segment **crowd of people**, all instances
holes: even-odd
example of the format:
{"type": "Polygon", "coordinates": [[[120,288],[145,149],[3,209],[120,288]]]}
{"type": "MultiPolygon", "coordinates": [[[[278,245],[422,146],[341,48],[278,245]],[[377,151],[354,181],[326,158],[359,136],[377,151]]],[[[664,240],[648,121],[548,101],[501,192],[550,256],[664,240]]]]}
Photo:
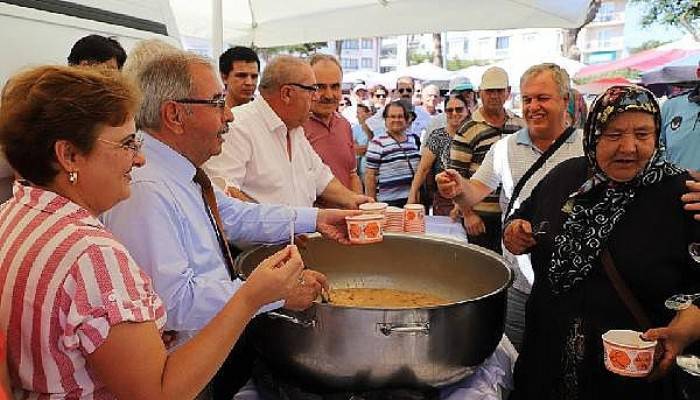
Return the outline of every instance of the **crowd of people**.
{"type": "Polygon", "coordinates": [[[342,93],[343,69],[337,58],[319,53],[307,59],[286,55],[274,57],[263,69],[255,50],[237,46],[224,52],[217,63],[156,40],[140,41],[128,55],[114,39],[91,35],[75,43],[66,66],[44,65],[18,72],[5,84],[0,101],[0,146],[15,175],[12,197],[0,207],[0,330],[8,333],[6,347],[0,339],[0,397],[90,399],[230,399],[251,377],[256,354],[250,343],[249,322],[258,314],[275,309],[306,310],[328,285],[325,275],[305,267],[296,245],[289,245],[262,262],[248,277],[240,277],[233,264],[241,245],[288,242],[290,234],[316,232],[347,245],[346,219],[363,203],[379,201],[395,206],[422,202],[436,215],[448,215],[464,224],[470,242],[502,254],[516,278],[507,295],[506,335],[519,351],[512,399],[676,398],[670,372],[675,357],[700,340],[700,309],[694,305],[678,312],[664,308],[664,300],[674,294],[700,292],[700,267],[688,253],[688,245],[700,241],[700,184],[692,176],[699,168],[699,87],[660,108],[652,92],[637,86],[614,86],[595,100],[590,112],[563,69],[554,64],[534,65],[518,78],[523,101],[522,118],[504,107],[512,91],[506,71],[496,67],[486,70],[477,88],[463,76],[452,80],[444,97],[436,85],[423,86],[410,77],[398,78],[395,89],[357,84],[347,100],[342,93]],[[603,368],[601,334],[610,329],[644,330],[646,339],[660,340],[660,358],[651,380],[625,378],[603,368]],[[620,294],[608,270],[617,270],[649,317],[640,322],[620,294]]]}

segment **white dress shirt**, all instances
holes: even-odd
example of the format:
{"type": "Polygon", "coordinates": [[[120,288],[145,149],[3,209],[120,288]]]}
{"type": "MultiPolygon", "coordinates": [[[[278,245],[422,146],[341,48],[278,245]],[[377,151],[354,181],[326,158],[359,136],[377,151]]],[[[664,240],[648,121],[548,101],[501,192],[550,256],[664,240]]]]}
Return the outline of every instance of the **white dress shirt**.
{"type": "MultiPolygon", "coordinates": [[[[194,182],[195,168],[187,159],[165,144],[146,134],[143,150],[147,160],[145,166],[132,171],[131,196],[118,204],[101,217],[105,225],[127,248],[140,267],[152,278],[156,291],[166,305],[168,319],[165,329],[178,331],[175,345],[180,345],[190,339],[216,315],[244,283],[229,276],[214,228],[206,210],[199,185],[194,182]]],[[[291,209],[285,206],[263,205],[239,202],[215,188],[218,208],[228,240],[252,243],[279,243],[290,239],[290,219],[294,218],[294,232],[314,232],[317,210],[309,208],[291,209]]],[[[259,312],[263,312],[283,306],[281,301],[263,307],[259,312]]]]}
{"type": "Polygon", "coordinates": [[[233,109],[235,119],[222,147],[222,153],[212,158],[204,165],[204,169],[215,184],[222,188],[234,186],[262,203],[273,203],[304,207],[312,206],[317,197],[322,193],[333,178],[330,168],[323,163],[306,138],[302,126],[288,131],[284,123],[263,98],[259,97],[254,101],[233,109]],[[291,135],[291,162],[287,152],[287,134],[291,135]]]}

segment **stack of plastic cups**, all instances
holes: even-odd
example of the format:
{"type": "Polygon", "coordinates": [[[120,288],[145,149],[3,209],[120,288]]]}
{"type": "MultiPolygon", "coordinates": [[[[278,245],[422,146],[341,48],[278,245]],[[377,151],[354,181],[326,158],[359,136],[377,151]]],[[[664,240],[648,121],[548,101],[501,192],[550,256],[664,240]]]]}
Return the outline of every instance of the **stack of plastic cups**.
{"type": "Polygon", "coordinates": [[[408,204],[404,206],[404,231],[408,233],[425,233],[425,207],[421,204],[408,204]]]}
{"type": "Polygon", "coordinates": [[[363,214],[379,214],[384,215],[386,209],[388,205],[387,203],[377,202],[372,203],[366,203],[359,205],[359,209],[361,210],[363,214]]]}
{"type": "Polygon", "coordinates": [[[404,226],[404,210],[400,208],[391,206],[386,208],[385,212],[386,220],[385,229],[384,227],[385,232],[403,232],[404,226]]]}

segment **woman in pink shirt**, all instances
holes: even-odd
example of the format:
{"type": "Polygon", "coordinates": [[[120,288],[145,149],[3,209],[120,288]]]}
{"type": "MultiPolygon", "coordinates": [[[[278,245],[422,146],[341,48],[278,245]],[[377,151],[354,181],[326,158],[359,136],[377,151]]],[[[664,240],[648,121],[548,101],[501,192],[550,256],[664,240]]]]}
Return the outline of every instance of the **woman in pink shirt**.
{"type": "Polygon", "coordinates": [[[143,138],[135,131],[133,115],[139,102],[138,90],[116,71],[53,66],[43,66],[14,75],[3,90],[0,111],[0,143],[10,164],[22,178],[14,184],[14,196],[0,209],[0,330],[13,333],[8,338],[8,365],[16,396],[25,399],[192,399],[202,390],[218,369],[243,330],[260,306],[283,298],[299,280],[303,265],[296,249],[289,247],[263,261],[218,315],[192,340],[168,354],[160,335],[166,318],[164,305],[154,291],[150,278],[137,266],[127,250],[100,223],[96,217],[130,195],[131,170],[146,163],[140,150],[143,138]]]}

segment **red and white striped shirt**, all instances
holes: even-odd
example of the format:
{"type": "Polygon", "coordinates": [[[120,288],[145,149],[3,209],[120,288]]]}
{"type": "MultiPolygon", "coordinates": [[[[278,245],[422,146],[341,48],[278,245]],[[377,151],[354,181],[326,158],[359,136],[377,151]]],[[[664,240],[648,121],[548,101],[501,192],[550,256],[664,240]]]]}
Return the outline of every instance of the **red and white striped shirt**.
{"type": "Polygon", "coordinates": [[[92,353],[106,340],[111,326],[127,321],[133,322],[154,321],[159,329],[163,327],[166,317],[162,302],[153,289],[150,278],[138,267],[125,248],[85,209],[55,193],[16,182],[13,197],[0,209],[0,329],[6,331],[9,369],[14,385],[21,385],[15,396],[20,399],[115,399],[97,379],[86,364],[86,355],[92,353]]]}

